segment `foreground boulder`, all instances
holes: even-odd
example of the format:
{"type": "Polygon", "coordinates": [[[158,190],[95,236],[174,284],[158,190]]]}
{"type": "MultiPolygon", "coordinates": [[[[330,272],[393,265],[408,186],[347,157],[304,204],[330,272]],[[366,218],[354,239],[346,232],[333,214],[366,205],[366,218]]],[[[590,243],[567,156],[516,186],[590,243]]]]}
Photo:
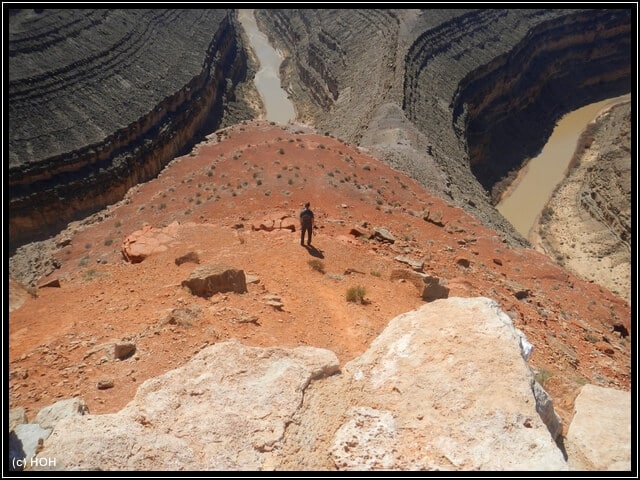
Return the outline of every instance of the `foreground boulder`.
{"type": "Polygon", "coordinates": [[[341,374],[332,375],[338,371],[339,361],[332,352],[307,346],[292,349],[247,347],[232,341],[203,349],[186,365],[142,384],[133,401],[118,413],[60,419],[40,455],[57,459],[55,469],[144,470],[483,470],[567,470],[567,464],[554,439],[558,426],[552,403],[536,382],[526,362],[532,347],[492,299],[481,298],[436,300],[416,310],[396,317],[363,355],[346,364],[341,374]]]}
{"type": "Polygon", "coordinates": [[[575,401],[575,413],[567,434],[566,445],[569,456],[569,463],[574,470],[631,470],[631,393],[592,385],[584,385],[575,401]]]}
{"type": "Polygon", "coordinates": [[[43,428],[54,428],[58,421],[64,418],[76,415],[84,415],[89,413],[88,407],[84,399],[78,397],[59,401],[52,405],[42,408],[37,415],[33,423],[39,424],[43,428]]]}
{"type": "MultiPolygon", "coordinates": [[[[464,471],[487,470],[566,470],[568,466],[550,431],[538,412],[534,375],[524,359],[530,354],[530,345],[494,301],[486,298],[451,298],[432,302],[395,318],[362,356],[346,364],[341,375],[326,380],[326,390],[312,389],[305,397],[305,403],[319,406],[316,410],[308,410],[290,429],[288,438],[297,449],[296,461],[309,469],[337,468],[343,470],[449,470],[464,471]],[[328,451],[328,457],[317,454],[328,451]]],[[[550,404],[543,406],[547,417],[550,404]]]]}
{"type": "Polygon", "coordinates": [[[204,348],[184,366],[143,383],[132,401],[117,414],[75,416],[60,420],[40,456],[56,459],[55,470],[252,470],[262,469],[266,457],[281,441],[287,426],[303,402],[303,393],[311,381],[336,372],[339,364],[335,354],[327,350],[310,347],[300,347],[292,349],[246,347],[233,341],[204,348]]]}

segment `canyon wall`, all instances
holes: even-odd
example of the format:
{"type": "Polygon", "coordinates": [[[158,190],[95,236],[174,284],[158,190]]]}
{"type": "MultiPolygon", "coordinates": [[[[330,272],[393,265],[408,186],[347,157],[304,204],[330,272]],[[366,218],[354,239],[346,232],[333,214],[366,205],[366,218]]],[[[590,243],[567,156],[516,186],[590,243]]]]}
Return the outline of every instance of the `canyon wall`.
{"type": "Polygon", "coordinates": [[[194,143],[204,131],[212,131],[220,124],[226,99],[233,98],[235,85],[246,77],[246,58],[235,22],[235,12],[228,10],[100,10],[12,10],[9,14],[9,134],[10,248],[56,233],[70,221],[83,217],[121,199],[130,187],[153,177],[172,159],[194,143]]]}
{"type": "MultiPolygon", "coordinates": [[[[286,57],[281,68],[283,83],[294,99],[300,120],[362,147],[394,167],[407,172],[436,194],[451,200],[514,243],[528,244],[491,205],[490,191],[496,183],[541,148],[558,117],[580,105],[630,91],[630,9],[558,9],[538,10],[480,9],[395,10],[268,9],[256,11],[257,23],[286,57]]],[[[194,144],[202,133],[224,125],[224,114],[238,115],[236,87],[251,76],[233,10],[44,10],[9,10],[9,136],[10,248],[54,234],[69,223],[121,199],[127,189],[156,175],[168,161],[194,144]]]]}
{"type": "Polygon", "coordinates": [[[458,10],[269,10],[257,11],[258,22],[287,57],[282,73],[289,90],[303,107],[299,111],[318,127],[369,149],[382,160],[411,174],[436,194],[446,196],[515,243],[527,243],[493,207],[489,195],[493,185],[542,147],[560,116],[576,107],[631,91],[630,10],[579,9],[517,10],[502,9],[458,10]]]}
{"type": "Polygon", "coordinates": [[[557,120],[566,113],[587,104],[630,92],[631,86],[631,26],[629,10],[595,10],[565,15],[536,25],[508,53],[477,69],[461,81],[453,101],[454,125],[463,124],[471,169],[483,186],[488,190],[511,170],[519,168],[523,158],[530,158],[537,155],[550,135],[557,120]]]}

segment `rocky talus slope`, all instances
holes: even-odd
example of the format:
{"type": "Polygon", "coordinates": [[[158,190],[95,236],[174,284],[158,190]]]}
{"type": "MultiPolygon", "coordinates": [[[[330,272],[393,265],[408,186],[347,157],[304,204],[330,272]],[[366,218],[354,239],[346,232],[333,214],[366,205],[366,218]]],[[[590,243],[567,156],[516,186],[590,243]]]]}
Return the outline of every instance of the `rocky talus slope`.
{"type": "MultiPolygon", "coordinates": [[[[96,468],[95,460],[113,468],[214,468],[341,469],[384,468],[467,469],[568,468],[552,439],[559,433],[565,439],[574,416],[574,402],[586,383],[628,394],[631,384],[631,317],[629,304],[599,285],[578,278],[541,252],[514,246],[466,212],[423,189],[416,181],[352,146],[299,125],[280,126],[261,122],[242,124],[213,134],[190,153],[171,162],[158,178],[131,189],[124,200],[70,227],[52,240],[47,255],[54,269],[30,291],[16,286],[9,321],[9,402],[33,423],[40,410],[63,398],[83,398],[92,414],[88,419],[68,420],[46,433],[29,423],[17,430],[35,430],[48,452],[77,452],[71,457],[56,453],[60,468],[96,468]],[[201,296],[184,285],[199,272],[217,270],[221,264],[245,272],[246,287],[201,296]],[[309,199],[318,222],[311,247],[301,248],[296,214],[309,199]],[[326,370],[292,361],[296,347],[330,350],[320,355],[326,370]],[[549,402],[538,404],[533,377],[548,393],[562,425],[550,428],[549,402]],[[435,311],[393,322],[402,326],[388,331],[390,320],[433,302],[435,311]],[[318,374],[335,372],[336,358],[341,375],[328,377],[326,389],[314,396],[318,374]],[[537,455],[494,455],[498,451],[519,452],[528,437],[537,455]],[[197,412],[222,413],[208,423],[188,415],[190,404],[197,412]],[[246,406],[246,410],[216,408],[223,397],[246,406]],[[252,431],[243,436],[236,427],[250,418],[252,431]],[[533,350],[520,341],[509,325],[523,333],[533,350]],[[216,433],[229,438],[230,446],[211,440],[216,433]],[[114,433],[90,429],[86,421],[107,427],[114,433]],[[247,404],[259,391],[268,400],[247,404]],[[222,347],[233,339],[244,347],[222,347]],[[291,392],[285,399],[268,392],[291,392]],[[445,417],[450,435],[438,419],[445,417]]],[[[32,265],[13,265],[12,272],[30,274],[32,265]]]]}
{"type": "Polygon", "coordinates": [[[9,11],[8,72],[9,151],[10,243],[12,248],[34,239],[41,239],[64,228],[69,221],[81,218],[121,199],[129,187],[154,177],[173,158],[188,149],[205,129],[210,131],[221,123],[225,103],[234,100],[234,86],[246,77],[246,59],[231,10],[182,10],[170,9],[136,10],[83,9],[45,10],[18,9],[9,11]]]}
{"type": "Polygon", "coordinates": [[[463,10],[258,10],[258,19],[275,44],[288,55],[282,69],[285,83],[299,103],[303,103],[302,120],[307,118],[319,128],[370,148],[378,157],[406,171],[440,195],[447,196],[489,225],[501,231],[510,241],[526,243],[490,205],[487,194],[496,182],[542,147],[557,118],[578,106],[631,91],[630,10],[520,10],[501,9],[463,10]]]}

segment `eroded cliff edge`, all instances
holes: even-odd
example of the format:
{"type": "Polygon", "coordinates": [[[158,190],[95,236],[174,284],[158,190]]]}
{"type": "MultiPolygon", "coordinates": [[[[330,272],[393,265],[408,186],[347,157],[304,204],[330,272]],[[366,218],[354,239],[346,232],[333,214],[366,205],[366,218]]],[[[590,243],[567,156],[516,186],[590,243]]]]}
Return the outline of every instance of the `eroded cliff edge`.
{"type": "Polygon", "coordinates": [[[257,10],[257,19],[274,43],[288,55],[281,72],[288,88],[304,107],[299,109],[301,115],[319,127],[372,150],[378,158],[409,173],[435,193],[451,199],[516,244],[527,243],[491,205],[490,192],[496,183],[542,147],[558,118],[575,107],[630,92],[631,38],[630,9],[440,10],[269,10],[257,10]]]}
{"type": "Polygon", "coordinates": [[[247,62],[232,10],[190,10],[160,9],[148,10],[69,9],[65,10],[9,10],[9,183],[10,205],[9,232],[11,249],[29,241],[41,239],[60,230],[71,220],[81,218],[121,199],[130,187],[153,177],[172,159],[194,143],[204,131],[211,131],[221,124],[226,105],[235,99],[235,88],[247,75],[247,62]]]}

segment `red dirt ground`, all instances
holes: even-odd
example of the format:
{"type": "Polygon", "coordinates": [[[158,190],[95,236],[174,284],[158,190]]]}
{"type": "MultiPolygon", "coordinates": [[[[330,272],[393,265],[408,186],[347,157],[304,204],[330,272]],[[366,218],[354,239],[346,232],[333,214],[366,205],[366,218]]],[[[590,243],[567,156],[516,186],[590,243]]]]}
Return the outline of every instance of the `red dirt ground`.
{"type": "Polygon", "coordinates": [[[412,282],[389,279],[393,269],[411,270],[393,258],[400,255],[424,261],[424,272],[447,280],[451,296],[484,296],[494,298],[535,347],[531,360],[567,429],[572,416],[574,399],[583,383],[592,383],[629,391],[631,374],[630,336],[622,336],[612,328],[623,323],[630,332],[630,308],[623,300],[596,284],[580,280],[534,249],[513,248],[467,213],[431,195],[413,180],[334,138],[305,132],[302,126],[281,127],[263,121],[239,125],[213,135],[190,154],[173,161],[158,178],[132,189],[125,200],[101,212],[103,219],[89,224],[73,223],[67,233],[72,242],[55,254],[62,267],[41,282],[59,279],[61,288],[45,287],[10,314],[9,341],[10,379],[10,407],[24,406],[31,421],[40,408],[72,395],[84,397],[92,413],[116,412],[131,400],[142,381],[181,365],[204,346],[234,338],[252,346],[285,346],[310,345],[334,350],[342,364],[360,355],[393,317],[424,304],[412,282]],[[206,299],[191,295],[181,284],[197,265],[189,262],[177,266],[175,259],[192,251],[197,253],[201,263],[225,263],[258,277],[245,294],[222,293],[206,299]],[[125,237],[147,225],[159,228],[179,221],[175,238],[164,252],[155,253],[136,265],[125,262],[119,249],[125,237]],[[264,219],[291,215],[293,222],[307,199],[316,215],[315,251],[299,246],[299,230],[251,230],[264,219]],[[397,239],[393,245],[353,237],[351,228],[363,222],[388,229],[397,239]],[[133,340],[138,348],[133,356],[122,361],[111,358],[105,344],[113,340],[133,340]],[[346,289],[357,286],[366,288],[366,304],[347,302],[346,289]],[[171,323],[166,321],[169,310],[187,307],[201,312],[171,323]],[[264,295],[279,295],[283,304],[282,312],[265,303],[264,295]],[[442,227],[423,219],[423,211],[442,216],[442,227]],[[112,379],[114,388],[98,390],[99,379],[112,379]],[[326,274],[312,268],[309,260],[321,261],[326,274]],[[528,290],[528,295],[518,300],[514,294],[528,290]],[[240,322],[240,317],[253,317],[254,321],[240,322]]]}

